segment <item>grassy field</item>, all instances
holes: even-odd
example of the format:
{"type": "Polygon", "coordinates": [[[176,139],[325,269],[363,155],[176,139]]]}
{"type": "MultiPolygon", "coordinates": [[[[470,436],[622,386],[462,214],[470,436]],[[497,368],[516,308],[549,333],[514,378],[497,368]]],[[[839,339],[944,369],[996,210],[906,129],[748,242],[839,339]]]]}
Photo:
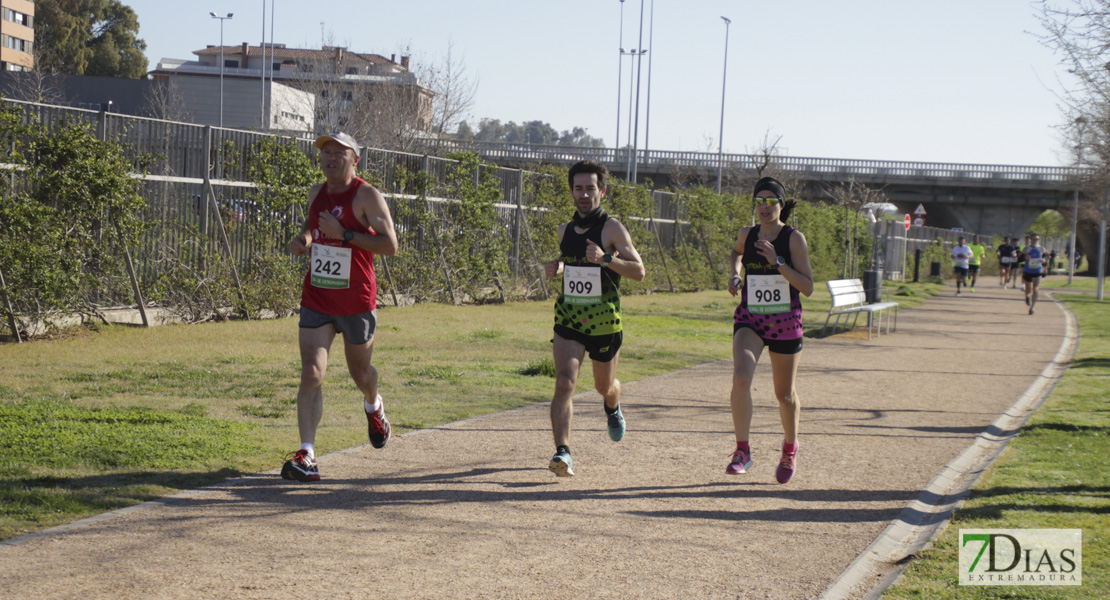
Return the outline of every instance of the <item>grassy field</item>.
{"type": "MultiPolygon", "coordinates": [[[[0,464],[7,476],[0,482],[0,540],[247,473],[279,467],[286,453],[299,447],[294,404],[300,372],[296,319],[150,328],[99,327],[52,340],[0,346],[0,464]]],[[[551,352],[552,301],[477,306],[420,305],[407,308],[381,308],[374,358],[392,424],[398,433],[550,400],[553,390],[551,352]]],[[[628,381],[731,357],[731,315],[737,301],[722,291],[687,294],[657,294],[625,297],[626,333],[618,376],[628,381]]],[[[325,386],[325,414],[316,442],[321,454],[366,443],[366,426],[359,393],[348,377],[340,341],[336,341],[325,386]]],[[[920,302],[940,288],[935,284],[901,285],[886,283],[885,299],[897,298],[906,308],[920,302]]],[[[824,285],[805,301],[806,325],[810,335],[823,324],[830,302],[824,285]]],[[[580,391],[592,388],[592,378],[580,379],[580,391]]]]}
{"type": "MultiPolygon", "coordinates": [[[[1064,292],[1071,291],[1093,291],[1097,290],[1098,277],[1082,276],[1075,276],[1071,284],[1068,284],[1066,275],[1055,275],[1045,279],[1042,283],[1041,287],[1055,292],[1060,291],[1064,292]]],[[[1104,283],[1104,293],[1107,291],[1104,283]]]]}
{"type": "MultiPolygon", "coordinates": [[[[938,541],[911,562],[899,582],[882,596],[889,599],[1081,599],[1110,597],[1110,474],[1105,467],[1110,451],[1110,411],[1106,404],[1110,382],[1110,302],[1097,302],[1092,294],[1056,294],[1077,314],[1082,331],[1079,350],[1072,364],[1044,406],[978,484],[938,541]],[[1079,587],[994,587],[958,586],[958,530],[999,528],[1083,529],[1083,585],[1079,587]]],[[[1076,279],[1073,289],[1093,289],[1093,278],[1076,279]]]]}

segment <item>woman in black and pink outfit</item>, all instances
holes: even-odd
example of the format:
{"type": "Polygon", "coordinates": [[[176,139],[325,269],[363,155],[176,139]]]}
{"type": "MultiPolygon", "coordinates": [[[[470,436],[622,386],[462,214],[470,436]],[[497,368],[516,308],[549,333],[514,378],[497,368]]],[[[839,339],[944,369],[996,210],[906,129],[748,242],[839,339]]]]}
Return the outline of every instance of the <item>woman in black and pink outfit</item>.
{"type": "Polygon", "coordinates": [[[803,338],[801,294],[809,296],[813,293],[813,281],[805,235],[786,224],[797,202],[792,200],[787,201],[784,186],[774,178],[764,177],[757,182],[753,192],[759,224],[741,229],[731,256],[730,294],[742,296],[734,315],[733,354],[734,370],[730,401],[737,445],[725,473],[732,474],[746,473],[753,465],[749,438],[753,409],[751,389],[755,368],[765,346],[768,351],[772,367],[774,387],[784,431],[783,451],[776,473],[777,482],[788,483],[796,470],[800,401],[795,385],[803,338]],[[745,277],[740,277],[741,267],[745,277]]]}

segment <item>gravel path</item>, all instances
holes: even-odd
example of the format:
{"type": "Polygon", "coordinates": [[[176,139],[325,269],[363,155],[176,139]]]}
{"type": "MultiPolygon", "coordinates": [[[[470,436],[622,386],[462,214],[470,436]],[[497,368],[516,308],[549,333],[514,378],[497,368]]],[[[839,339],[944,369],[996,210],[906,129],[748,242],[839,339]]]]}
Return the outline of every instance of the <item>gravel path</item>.
{"type": "Polygon", "coordinates": [[[65,528],[0,544],[0,595],[28,598],[699,598],[818,598],[942,470],[1020,397],[1060,350],[1067,327],[1063,308],[1044,298],[1036,315],[1028,315],[1020,291],[981,287],[978,292],[938,297],[899,315],[897,332],[870,340],[856,332],[806,342],[798,383],[803,406],[799,470],[791,484],[779,485],[773,479],[781,433],[766,357],[757,371],[753,433],[754,469],[748,475],[726,476],[723,471],[734,445],[728,408],[731,362],[717,362],[627,384],[623,403],[629,430],[624,442],[609,442],[599,397],[592,392],[578,396],[573,446],[576,478],[558,479],[545,469],[552,450],[546,403],[394,438],[384,451],[363,447],[321,458],[321,482],[304,485],[280,480],[276,470],[65,528]]]}

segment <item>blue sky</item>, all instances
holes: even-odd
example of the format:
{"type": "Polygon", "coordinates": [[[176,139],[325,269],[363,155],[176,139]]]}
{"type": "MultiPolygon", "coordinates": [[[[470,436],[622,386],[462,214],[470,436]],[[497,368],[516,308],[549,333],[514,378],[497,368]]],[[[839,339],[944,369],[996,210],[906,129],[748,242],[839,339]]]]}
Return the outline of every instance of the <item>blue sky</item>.
{"type": "MultiPolygon", "coordinates": [[[[926,3],[889,0],[780,0],[772,3],[741,0],[654,0],[654,41],[647,43],[652,0],[645,0],[644,43],[638,44],[640,0],[624,1],[624,48],[648,47],[651,60],[650,131],[646,131],[648,59],[642,63],[639,146],[662,150],[717,150],[726,26],[719,16],[729,16],[728,65],[723,139],[725,152],[747,152],[758,148],[765,136],[781,137],[780,146],[791,156],[1057,166],[1066,160],[1055,126],[1062,121],[1059,94],[1063,72],[1056,57],[1031,34],[1039,31],[1035,5],[1025,0],[932,0],[926,3]]],[[[289,46],[318,48],[323,38],[357,51],[384,55],[410,53],[415,64],[437,63],[450,45],[480,82],[470,124],[486,117],[519,122],[539,119],[562,131],[579,125],[612,146],[616,132],[621,11],[620,0],[399,0],[316,4],[290,0],[276,0],[275,41],[289,46]]],[[[161,0],[123,0],[137,12],[151,68],[162,58],[193,58],[192,51],[219,43],[219,22],[208,13],[235,13],[224,25],[224,44],[261,43],[263,0],[209,0],[201,5],[161,0]]],[[[622,69],[621,138],[627,137],[629,58],[622,69]]],[[[270,0],[265,0],[268,39],[270,0]]]]}

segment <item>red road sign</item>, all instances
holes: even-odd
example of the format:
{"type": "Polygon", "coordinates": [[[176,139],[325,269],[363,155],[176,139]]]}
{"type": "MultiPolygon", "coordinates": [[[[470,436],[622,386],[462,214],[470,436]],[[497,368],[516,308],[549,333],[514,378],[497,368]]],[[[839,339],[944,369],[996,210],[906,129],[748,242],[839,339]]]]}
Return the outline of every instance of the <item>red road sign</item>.
{"type": "Polygon", "coordinates": [[[908,231],[911,225],[911,216],[907,213],[904,218],[904,228],[908,231]]]}

